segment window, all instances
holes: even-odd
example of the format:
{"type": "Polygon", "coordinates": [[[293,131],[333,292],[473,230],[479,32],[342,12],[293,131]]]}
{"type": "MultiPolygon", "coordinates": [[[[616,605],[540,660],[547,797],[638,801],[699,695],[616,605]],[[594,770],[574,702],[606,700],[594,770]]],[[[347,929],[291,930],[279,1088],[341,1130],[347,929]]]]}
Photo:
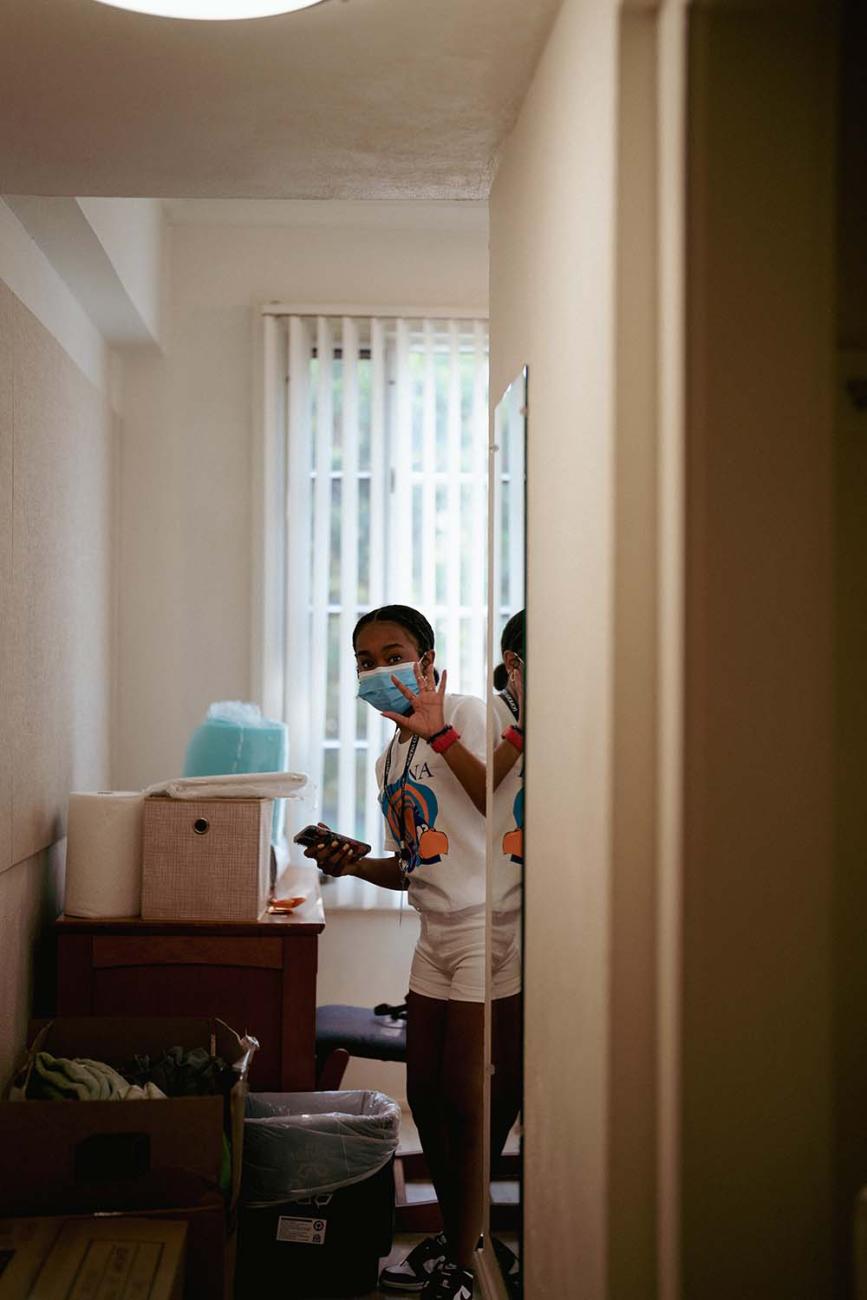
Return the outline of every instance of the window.
{"type": "Polygon", "coordinates": [[[356,698],[356,672],[351,646],[352,629],[362,612],[385,603],[406,603],[420,608],[435,626],[438,665],[448,667],[450,690],[483,696],[486,610],[488,336],[486,322],[466,320],[335,318],[297,315],[273,321],[287,394],[275,418],[284,431],[285,499],[283,713],[289,725],[292,767],[308,772],[320,793],[319,816],[338,830],[363,838],[381,852],[383,820],[378,806],[374,767],[392,726],[356,698]]]}

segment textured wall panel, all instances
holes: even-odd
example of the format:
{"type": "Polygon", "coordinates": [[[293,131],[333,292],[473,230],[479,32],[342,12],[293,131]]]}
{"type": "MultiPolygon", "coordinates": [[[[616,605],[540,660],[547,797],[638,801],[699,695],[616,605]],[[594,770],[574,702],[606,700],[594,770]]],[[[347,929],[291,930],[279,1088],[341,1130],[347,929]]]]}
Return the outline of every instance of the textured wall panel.
{"type": "Polygon", "coordinates": [[[13,753],[12,859],[17,862],[34,855],[62,836],[67,796],[71,789],[100,787],[108,777],[110,605],[110,434],[104,401],[35,318],[18,304],[15,311],[14,362],[14,446],[15,468],[14,559],[12,603],[11,704],[8,729],[13,753]]]}
{"type": "Polygon", "coordinates": [[[51,923],[59,907],[62,875],[59,852],[55,848],[17,865],[0,876],[0,1089],[5,1085],[24,1040],[27,1022],[31,1015],[48,1014],[52,1009],[53,986],[55,982],[51,923]]]}
{"type": "MultiPolygon", "coordinates": [[[[0,283],[0,718],[5,723],[10,715],[11,634],[12,560],[13,445],[12,406],[13,349],[12,345],[14,297],[4,285],[0,283]]],[[[12,782],[11,750],[6,742],[0,745],[0,873],[12,863],[12,782]]],[[[7,732],[4,724],[1,732],[7,732]]]]}
{"type": "Polygon", "coordinates": [[[74,785],[101,786],[108,777],[110,577],[110,472],[111,438],[103,400],[46,330],[7,287],[0,282],[0,1086],[5,1080],[22,1043],[29,1015],[50,1010],[54,982],[50,925],[62,901],[62,847],[52,843],[61,835],[68,791],[74,785]]]}

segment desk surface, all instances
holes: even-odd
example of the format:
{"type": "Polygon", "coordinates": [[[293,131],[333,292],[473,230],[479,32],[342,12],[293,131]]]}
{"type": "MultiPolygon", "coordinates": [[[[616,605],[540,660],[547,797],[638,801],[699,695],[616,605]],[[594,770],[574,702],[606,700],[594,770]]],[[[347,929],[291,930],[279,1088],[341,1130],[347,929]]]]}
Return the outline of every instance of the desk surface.
{"type": "Polygon", "coordinates": [[[307,894],[306,901],[292,912],[284,914],[264,914],[256,921],[245,921],[146,920],[140,917],[118,918],[83,918],[61,914],[56,921],[57,929],[69,932],[91,929],[97,926],[102,929],[110,929],[116,933],[169,934],[181,931],[217,935],[244,935],[279,931],[282,937],[296,937],[301,938],[320,933],[324,929],[325,921],[318,872],[315,868],[296,867],[288,865],[277,881],[275,896],[279,898],[307,894]]]}

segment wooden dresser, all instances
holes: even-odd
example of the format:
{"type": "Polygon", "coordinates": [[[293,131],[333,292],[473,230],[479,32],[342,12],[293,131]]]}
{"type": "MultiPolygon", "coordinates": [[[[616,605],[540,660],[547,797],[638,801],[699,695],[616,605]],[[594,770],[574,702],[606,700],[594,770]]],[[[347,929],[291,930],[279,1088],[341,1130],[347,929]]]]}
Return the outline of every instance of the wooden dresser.
{"type": "Polygon", "coordinates": [[[264,915],[257,923],[151,922],[139,919],[95,920],[61,916],[56,923],[58,967],[57,1015],[218,1016],[240,1033],[252,1033],[261,1043],[251,1070],[250,1087],[257,1091],[309,1091],[315,1088],[315,1022],[318,937],[325,925],[319,893],[295,913],[285,916],[264,915]]]}

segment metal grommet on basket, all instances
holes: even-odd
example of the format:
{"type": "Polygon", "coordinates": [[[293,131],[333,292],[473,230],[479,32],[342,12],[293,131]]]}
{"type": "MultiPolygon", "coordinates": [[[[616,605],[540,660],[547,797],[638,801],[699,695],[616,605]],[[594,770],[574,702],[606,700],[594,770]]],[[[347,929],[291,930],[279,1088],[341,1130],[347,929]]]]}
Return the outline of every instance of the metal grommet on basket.
{"type": "Polygon", "coordinates": [[[195,820],[193,824],[194,832],[199,835],[204,835],[210,830],[210,823],[208,819],[201,817],[195,820]]]}

